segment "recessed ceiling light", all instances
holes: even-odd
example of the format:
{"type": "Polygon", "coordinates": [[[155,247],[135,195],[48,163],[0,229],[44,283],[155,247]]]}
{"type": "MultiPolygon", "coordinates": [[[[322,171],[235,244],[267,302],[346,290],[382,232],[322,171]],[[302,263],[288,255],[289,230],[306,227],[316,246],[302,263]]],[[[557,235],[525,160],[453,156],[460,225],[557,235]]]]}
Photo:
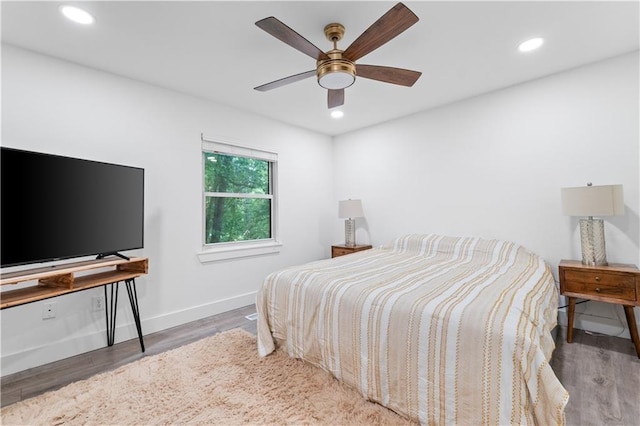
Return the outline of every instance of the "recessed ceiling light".
{"type": "Polygon", "coordinates": [[[537,37],[525,41],[520,44],[518,48],[519,51],[524,52],[528,52],[537,49],[542,46],[543,42],[544,44],[544,39],[539,37],[537,37]]]}
{"type": "Polygon", "coordinates": [[[63,15],[69,19],[77,23],[88,25],[88,24],[92,24],[95,20],[93,16],[84,10],[76,7],[72,6],[65,5],[60,7],[60,10],[63,15]]]}
{"type": "Polygon", "coordinates": [[[339,110],[335,110],[331,112],[331,117],[336,119],[341,118],[345,115],[344,114],[343,111],[339,110]]]}

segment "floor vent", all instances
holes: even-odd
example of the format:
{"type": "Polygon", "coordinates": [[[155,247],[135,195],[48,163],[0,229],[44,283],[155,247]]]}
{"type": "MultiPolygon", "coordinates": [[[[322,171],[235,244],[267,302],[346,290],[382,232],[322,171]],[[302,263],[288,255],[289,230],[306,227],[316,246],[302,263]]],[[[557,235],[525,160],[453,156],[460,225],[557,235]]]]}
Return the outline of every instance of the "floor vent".
{"type": "Polygon", "coordinates": [[[252,321],[256,321],[258,317],[258,314],[256,313],[255,313],[245,316],[246,319],[252,321]]]}

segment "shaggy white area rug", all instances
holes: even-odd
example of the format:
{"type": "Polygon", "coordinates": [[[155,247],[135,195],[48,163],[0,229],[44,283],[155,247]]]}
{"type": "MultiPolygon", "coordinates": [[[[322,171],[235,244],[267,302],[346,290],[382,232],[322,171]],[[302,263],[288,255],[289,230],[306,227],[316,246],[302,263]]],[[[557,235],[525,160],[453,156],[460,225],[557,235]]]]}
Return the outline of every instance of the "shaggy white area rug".
{"type": "Polygon", "coordinates": [[[147,357],[119,368],[18,403],[3,408],[0,412],[2,424],[56,425],[91,424],[101,425],[184,424],[234,425],[239,424],[315,424],[348,425],[409,424],[408,420],[376,404],[366,401],[359,393],[335,380],[330,374],[302,361],[290,358],[282,351],[260,359],[257,354],[255,336],[241,330],[231,330],[161,354],[147,357]]]}

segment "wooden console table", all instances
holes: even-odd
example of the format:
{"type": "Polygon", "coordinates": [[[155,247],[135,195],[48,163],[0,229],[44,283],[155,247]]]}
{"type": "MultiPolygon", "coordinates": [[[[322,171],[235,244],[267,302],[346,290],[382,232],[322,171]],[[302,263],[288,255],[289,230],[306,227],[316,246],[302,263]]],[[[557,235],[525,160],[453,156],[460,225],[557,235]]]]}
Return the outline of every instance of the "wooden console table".
{"type": "Polygon", "coordinates": [[[145,351],[140,319],[135,279],[148,273],[148,259],[135,257],[128,260],[122,259],[104,259],[83,261],[1,274],[0,279],[0,286],[9,285],[38,280],[37,284],[22,288],[0,292],[0,309],[5,309],[93,288],[103,286],[105,299],[105,314],[107,329],[107,342],[110,347],[114,344],[115,336],[115,327],[119,282],[125,282],[137,330],[142,352],[145,351]],[[107,285],[110,286],[110,298],[107,290],[107,285]],[[108,270],[95,271],[108,268],[108,270]]]}

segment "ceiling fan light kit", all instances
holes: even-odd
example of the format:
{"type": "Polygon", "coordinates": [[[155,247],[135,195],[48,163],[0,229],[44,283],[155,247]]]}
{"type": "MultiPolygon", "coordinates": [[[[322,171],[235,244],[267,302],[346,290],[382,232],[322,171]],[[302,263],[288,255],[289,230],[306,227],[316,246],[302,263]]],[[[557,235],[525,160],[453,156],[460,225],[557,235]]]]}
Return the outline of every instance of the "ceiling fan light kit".
{"type": "Polygon", "coordinates": [[[345,31],[344,26],[338,23],[332,23],[325,26],[324,31],[326,38],[333,43],[333,49],[326,52],[322,51],[306,39],[274,17],[269,17],[256,22],[256,26],[294,48],[316,60],[316,69],[287,77],[256,87],[257,91],[268,91],[310,77],[315,74],[319,85],[328,90],[328,108],[334,108],[344,104],[344,90],[354,83],[357,75],[366,78],[388,83],[411,87],[421,75],[421,72],[391,67],[368,65],[355,65],[357,60],[396,37],[418,21],[418,17],[402,3],[398,3],[365,31],[344,51],[337,48],[337,42],[341,40],[345,31]]]}
{"type": "Polygon", "coordinates": [[[318,65],[317,72],[317,77],[319,85],[324,88],[331,90],[338,90],[346,88],[352,85],[355,81],[355,66],[352,62],[344,60],[331,60],[324,64],[318,65]]]}

